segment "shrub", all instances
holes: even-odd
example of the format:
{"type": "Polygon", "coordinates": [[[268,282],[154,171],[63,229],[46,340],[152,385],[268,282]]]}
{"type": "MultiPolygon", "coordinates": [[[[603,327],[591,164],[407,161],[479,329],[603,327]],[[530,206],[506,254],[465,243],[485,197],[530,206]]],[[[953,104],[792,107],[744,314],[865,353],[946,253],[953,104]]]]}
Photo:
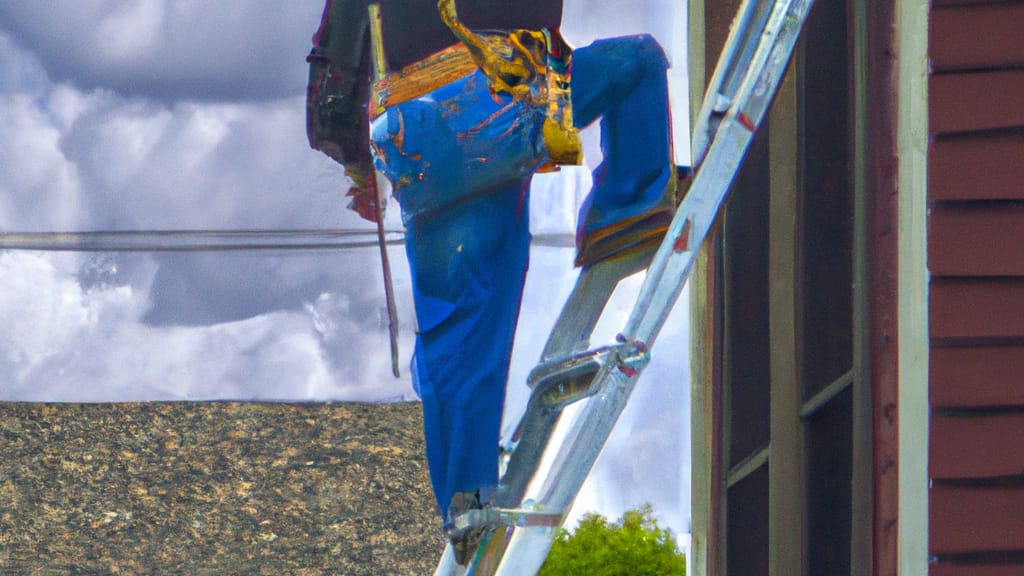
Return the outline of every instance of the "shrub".
{"type": "Polygon", "coordinates": [[[538,576],[685,576],[685,558],[679,549],[670,530],[659,527],[654,519],[651,505],[646,505],[641,508],[627,511],[619,521],[610,524],[602,515],[591,513],[584,516],[573,533],[561,529],[538,576]]]}

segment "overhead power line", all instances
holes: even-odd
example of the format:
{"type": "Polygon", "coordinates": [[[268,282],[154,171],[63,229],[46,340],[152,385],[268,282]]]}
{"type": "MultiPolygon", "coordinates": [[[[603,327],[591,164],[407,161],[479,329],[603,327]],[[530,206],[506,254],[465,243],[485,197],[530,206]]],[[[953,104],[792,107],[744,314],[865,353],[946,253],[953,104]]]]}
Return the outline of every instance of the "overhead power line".
{"type": "MultiPolygon", "coordinates": [[[[0,250],[18,250],[84,252],[197,252],[228,251],[298,251],[343,250],[370,248],[378,246],[377,231],[373,229],[293,229],[289,230],[145,230],[123,231],[47,232],[22,232],[0,233],[0,250]]],[[[574,237],[570,234],[551,233],[534,235],[533,245],[551,247],[574,247],[574,237]]],[[[385,230],[385,238],[388,245],[401,245],[406,241],[403,230],[385,230]]]]}

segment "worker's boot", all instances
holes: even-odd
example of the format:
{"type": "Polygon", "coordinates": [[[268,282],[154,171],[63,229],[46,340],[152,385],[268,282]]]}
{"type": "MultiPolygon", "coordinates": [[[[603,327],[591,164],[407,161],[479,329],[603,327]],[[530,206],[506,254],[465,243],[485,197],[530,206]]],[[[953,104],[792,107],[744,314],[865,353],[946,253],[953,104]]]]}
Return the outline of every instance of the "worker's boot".
{"type": "MultiPolygon", "coordinates": [[[[486,526],[480,526],[467,529],[460,532],[449,532],[448,537],[453,549],[457,565],[466,566],[473,556],[481,539],[486,531],[486,526]]],[[[447,517],[449,525],[459,516],[469,511],[482,509],[478,490],[464,492],[459,492],[453,495],[448,510],[447,517]]]]}
{"type": "Polygon", "coordinates": [[[688,190],[692,173],[688,167],[676,167],[676,178],[670,181],[666,188],[661,201],[654,207],[638,215],[592,231],[588,233],[581,233],[577,242],[576,266],[585,267],[616,256],[643,251],[653,251],[661,242],[670,225],[675,213],[675,209],[688,190]]]}

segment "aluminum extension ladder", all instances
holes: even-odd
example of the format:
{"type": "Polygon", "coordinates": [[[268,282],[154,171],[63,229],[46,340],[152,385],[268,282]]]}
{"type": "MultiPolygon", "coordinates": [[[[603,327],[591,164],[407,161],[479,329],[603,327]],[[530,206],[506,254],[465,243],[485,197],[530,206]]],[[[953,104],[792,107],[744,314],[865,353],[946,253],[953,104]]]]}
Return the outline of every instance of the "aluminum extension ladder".
{"type": "Polygon", "coordinates": [[[756,131],[765,116],[792,55],[813,0],[743,0],[708,89],[693,135],[694,180],[657,252],[612,258],[583,270],[548,339],[540,362],[528,377],[532,392],[525,414],[503,456],[502,473],[491,507],[467,513],[455,519],[455,530],[487,529],[467,568],[456,565],[450,544],[446,549],[434,576],[529,576],[535,574],[543,564],[555,536],[613,428],[649,358],[651,348],[689,276],[697,254],[719,212],[756,131]],[[589,340],[608,299],[621,279],[646,269],[646,278],[628,320],[615,343],[590,349],[589,340]],[[548,447],[566,405],[581,403],[561,445],[548,447]],[[548,468],[538,470],[546,450],[557,450],[548,468]],[[527,498],[527,490],[532,483],[537,495],[527,498]]]}

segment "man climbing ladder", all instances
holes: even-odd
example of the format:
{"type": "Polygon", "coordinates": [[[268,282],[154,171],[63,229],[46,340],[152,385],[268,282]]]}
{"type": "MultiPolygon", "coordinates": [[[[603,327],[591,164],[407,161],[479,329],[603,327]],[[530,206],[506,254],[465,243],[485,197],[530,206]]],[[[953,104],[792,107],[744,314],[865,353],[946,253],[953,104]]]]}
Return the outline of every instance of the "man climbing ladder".
{"type": "MultiPolygon", "coordinates": [[[[657,246],[675,210],[677,187],[669,122],[665,55],[651,36],[638,36],[600,41],[572,51],[560,37],[561,1],[441,0],[381,0],[377,32],[366,0],[328,0],[309,60],[311,64],[307,125],[311,145],[343,164],[353,184],[354,207],[365,217],[375,218],[377,195],[372,171],[376,168],[388,178],[403,212],[418,327],[412,369],[414,384],[422,399],[428,462],[437,503],[449,527],[463,513],[486,504],[498,478],[498,438],[513,338],[529,256],[528,195],[532,175],[559,162],[572,162],[579,155],[574,130],[601,119],[604,160],[594,173],[594,185],[579,219],[577,264],[586,268],[614,257],[657,246]],[[384,63],[385,73],[371,81],[374,57],[384,63]]],[[[480,531],[451,531],[458,562],[465,565],[480,531]]]]}

